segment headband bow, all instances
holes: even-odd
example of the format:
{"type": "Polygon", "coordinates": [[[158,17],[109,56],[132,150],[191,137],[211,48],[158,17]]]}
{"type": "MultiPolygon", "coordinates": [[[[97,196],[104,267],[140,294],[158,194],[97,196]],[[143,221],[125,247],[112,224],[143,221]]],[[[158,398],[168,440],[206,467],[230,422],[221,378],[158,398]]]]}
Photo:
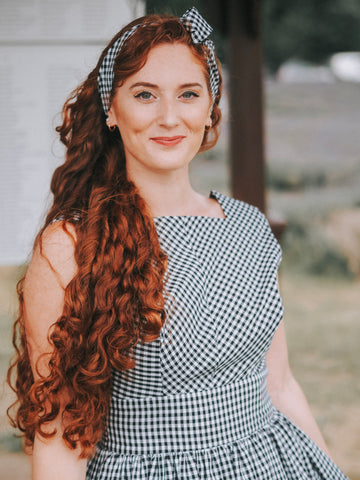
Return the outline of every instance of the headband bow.
{"type": "MultiPolygon", "coordinates": [[[[210,87],[213,101],[215,101],[219,86],[219,74],[215,58],[214,45],[212,41],[208,38],[213,29],[199,13],[195,7],[190,8],[180,19],[186,29],[190,34],[194,44],[201,44],[206,46],[208,50],[207,61],[209,67],[210,87]]],[[[141,25],[140,23],[124,33],[121,37],[117,39],[107,52],[100,67],[98,75],[98,89],[101,99],[103,108],[106,116],[110,107],[109,102],[109,97],[112,89],[114,76],[113,68],[115,59],[125,42],[141,25]]]]}
{"type": "Polygon", "coordinates": [[[194,44],[200,44],[205,45],[208,49],[207,62],[209,66],[210,81],[210,85],[212,96],[212,100],[215,101],[219,86],[219,74],[215,57],[215,50],[214,43],[208,38],[212,31],[212,28],[199,13],[195,7],[190,8],[192,9],[187,10],[180,20],[190,34],[194,44]]]}

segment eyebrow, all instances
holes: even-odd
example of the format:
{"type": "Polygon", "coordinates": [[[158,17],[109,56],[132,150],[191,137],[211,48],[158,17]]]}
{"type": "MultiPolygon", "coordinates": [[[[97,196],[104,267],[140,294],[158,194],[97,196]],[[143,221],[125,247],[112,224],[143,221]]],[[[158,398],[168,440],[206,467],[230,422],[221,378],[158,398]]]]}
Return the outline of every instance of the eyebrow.
{"type": "MultiPolygon", "coordinates": [[[[130,90],[131,89],[138,87],[158,88],[160,87],[158,85],[146,82],[137,82],[130,86],[130,90]]],[[[179,88],[189,88],[198,87],[203,88],[203,86],[199,83],[195,82],[193,83],[188,83],[180,85],[179,88]]]]}

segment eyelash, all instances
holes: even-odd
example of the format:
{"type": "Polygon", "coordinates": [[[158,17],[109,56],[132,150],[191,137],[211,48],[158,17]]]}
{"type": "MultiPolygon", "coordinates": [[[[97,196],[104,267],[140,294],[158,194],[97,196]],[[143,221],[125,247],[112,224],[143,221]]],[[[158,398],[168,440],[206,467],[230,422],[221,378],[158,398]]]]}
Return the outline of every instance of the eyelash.
{"type": "MultiPolygon", "coordinates": [[[[186,99],[188,100],[194,97],[199,97],[199,96],[196,92],[190,91],[185,91],[181,96],[186,99]],[[188,96],[185,96],[186,95],[188,96]]],[[[145,98],[145,95],[153,96],[150,92],[146,91],[143,91],[135,95],[135,98],[139,98],[143,100],[151,100],[151,97],[145,98]]]]}
{"type": "Polygon", "coordinates": [[[150,100],[150,98],[144,98],[144,95],[148,95],[152,96],[153,95],[149,92],[147,91],[143,91],[135,95],[135,98],[140,98],[144,100],[150,100]]]}
{"type": "Polygon", "coordinates": [[[189,94],[192,96],[190,97],[183,97],[189,99],[193,97],[197,97],[196,98],[200,96],[196,93],[192,91],[187,91],[183,93],[182,96],[189,94]]]}

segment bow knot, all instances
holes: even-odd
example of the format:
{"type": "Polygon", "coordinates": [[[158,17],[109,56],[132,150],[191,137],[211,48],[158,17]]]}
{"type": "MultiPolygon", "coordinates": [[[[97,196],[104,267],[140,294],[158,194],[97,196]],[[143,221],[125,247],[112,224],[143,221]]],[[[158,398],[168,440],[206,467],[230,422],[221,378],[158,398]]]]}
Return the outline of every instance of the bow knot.
{"type": "Polygon", "coordinates": [[[212,28],[199,13],[195,7],[190,8],[192,9],[187,10],[180,20],[184,25],[191,35],[192,39],[195,44],[203,43],[207,40],[213,29],[212,28]]]}
{"type": "Polygon", "coordinates": [[[213,42],[208,38],[212,31],[212,27],[208,24],[195,7],[190,8],[192,9],[187,10],[180,20],[190,34],[194,44],[201,44],[206,46],[208,50],[207,61],[209,67],[210,85],[212,95],[212,99],[214,102],[218,91],[220,78],[215,57],[215,50],[213,42]]]}

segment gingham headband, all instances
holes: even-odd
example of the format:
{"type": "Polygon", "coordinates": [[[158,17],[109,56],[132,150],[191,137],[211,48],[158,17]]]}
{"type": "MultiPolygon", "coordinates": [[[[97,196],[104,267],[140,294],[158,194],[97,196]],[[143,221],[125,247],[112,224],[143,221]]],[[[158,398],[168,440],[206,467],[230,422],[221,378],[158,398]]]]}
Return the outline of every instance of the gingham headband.
{"type": "MultiPolygon", "coordinates": [[[[215,58],[213,41],[207,39],[212,31],[212,28],[199,13],[195,7],[190,8],[180,19],[186,29],[191,35],[192,40],[194,44],[199,44],[206,45],[208,49],[207,62],[209,67],[210,81],[210,85],[213,101],[215,101],[219,86],[219,74],[215,58]]],[[[112,88],[114,76],[113,68],[115,59],[125,42],[137,29],[141,25],[139,24],[127,31],[118,39],[114,43],[109,49],[100,67],[98,77],[98,88],[105,114],[107,115],[110,107],[109,102],[109,98],[112,88]]]]}

